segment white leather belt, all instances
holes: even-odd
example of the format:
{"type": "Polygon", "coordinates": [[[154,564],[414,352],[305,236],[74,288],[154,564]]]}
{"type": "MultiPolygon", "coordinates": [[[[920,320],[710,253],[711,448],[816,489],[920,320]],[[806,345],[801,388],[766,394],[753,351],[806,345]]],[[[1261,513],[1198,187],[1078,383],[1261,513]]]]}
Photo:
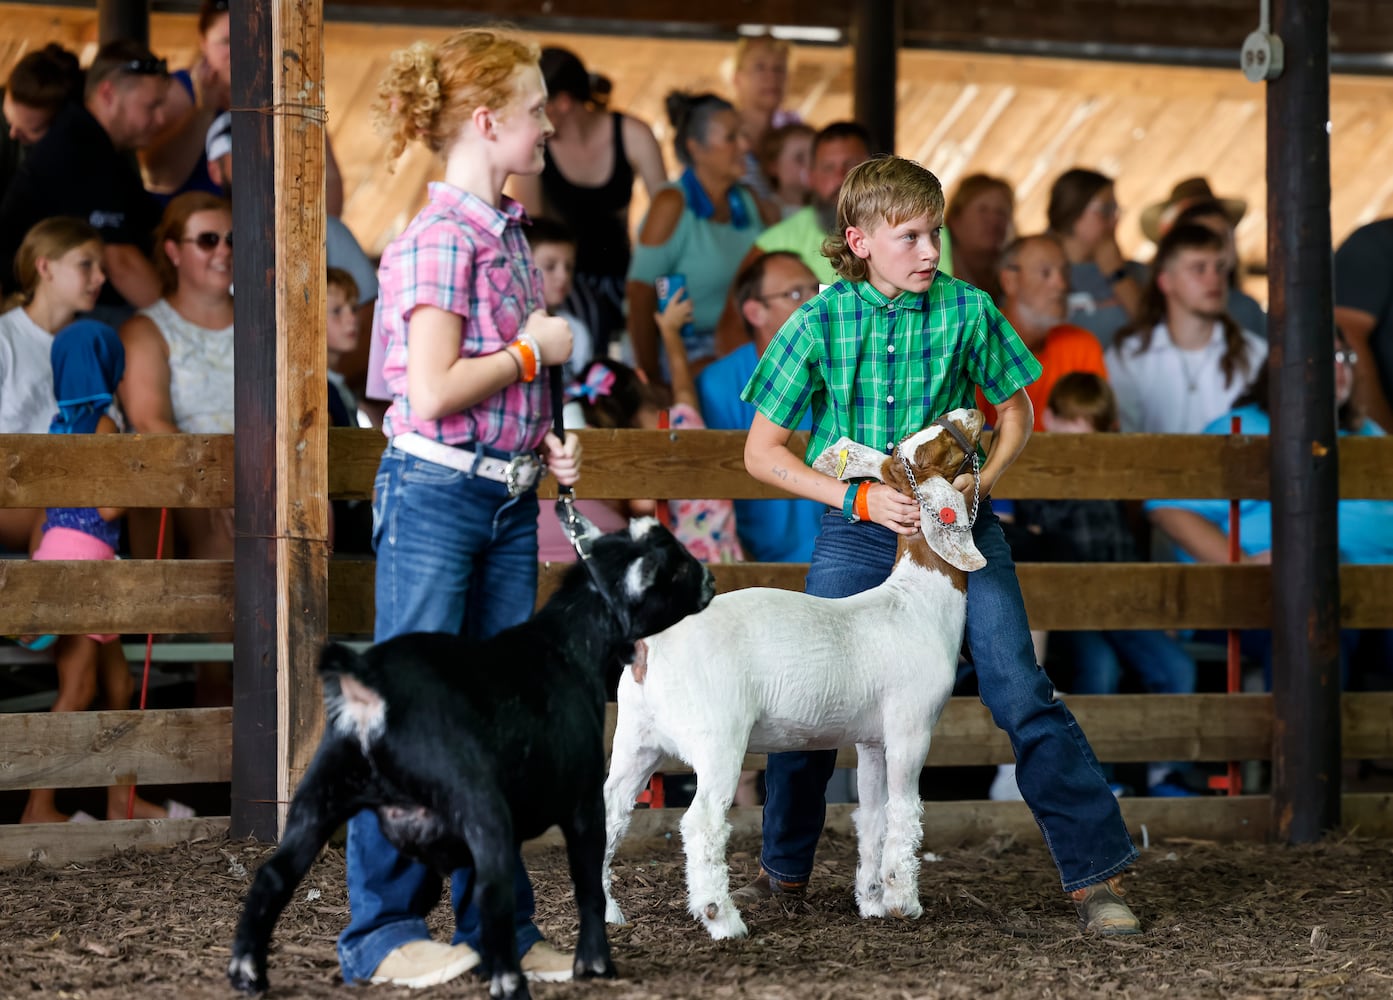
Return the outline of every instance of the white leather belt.
{"type": "Polygon", "coordinates": [[[485,455],[479,456],[473,451],[435,441],[414,432],[409,432],[392,438],[392,446],[418,458],[505,484],[511,496],[516,496],[534,487],[544,471],[544,467],[534,453],[519,454],[508,460],[498,459],[485,455]]]}

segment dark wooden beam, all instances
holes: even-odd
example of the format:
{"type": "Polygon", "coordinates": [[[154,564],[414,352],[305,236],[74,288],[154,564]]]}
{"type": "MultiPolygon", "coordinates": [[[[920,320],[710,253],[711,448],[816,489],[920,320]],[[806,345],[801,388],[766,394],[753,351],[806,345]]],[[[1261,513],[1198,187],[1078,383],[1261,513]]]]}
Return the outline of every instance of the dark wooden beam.
{"type": "MultiPolygon", "coordinates": [[[[981,0],[975,3],[908,3],[903,5],[903,42],[905,46],[1011,50],[1092,47],[1135,49],[1157,61],[1167,61],[1166,52],[1232,49],[1236,66],[1240,43],[1257,25],[1258,5],[1254,0],[1063,0],[1051,4],[1020,0],[981,0]]],[[[454,25],[503,19],[536,31],[627,31],[649,35],[732,35],[740,23],[836,28],[850,34],[861,0],[849,4],[843,0],[715,0],[695,5],[643,0],[490,0],[461,11],[455,0],[328,0],[327,13],[334,20],[425,21],[454,25]]],[[[1343,55],[1393,53],[1393,17],[1388,16],[1387,0],[1330,0],[1332,50],[1343,55]]],[[[873,6],[891,6],[870,0],[873,6]]]]}
{"type": "Polygon", "coordinates": [[[131,40],[148,47],[150,36],[149,0],[98,0],[98,31],[99,43],[103,44],[115,40],[131,40]]]}
{"type": "MultiPolygon", "coordinates": [[[[905,42],[912,46],[980,47],[1025,42],[1041,45],[1086,43],[1105,46],[1134,46],[1167,49],[1233,48],[1235,57],[1245,37],[1257,27],[1259,4],[1254,0],[1102,0],[1059,0],[1053,3],[1032,3],[1019,0],[985,0],[969,4],[935,3],[911,4],[906,9],[905,42]]],[[[1344,53],[1372,53],[1393,51],[1393,24],[1385,0],[1330,0],[1332,48],[1344,53]]]]}
{"type": "Polygon", "coordinates": [[[1272,28],[1285,47],[1285,70],[1267,85],[1267,162],[1271,439],[1273,683],[1275,714],[1272,797],[1274,835],[1290,843],[1312,842],[1339,824],[1341,786],[1339,635],[1340,596],[1337,535],[1338,465],[1335,419],[1329,140],[1329,0],[1274,0],[1272,28]]]}
{"type": "Polygon", "coordinates": [[[895,130],[897,99],[897,64],[903,18],[903,0],[852,0],[850,32],[853,52],[854,100],[853,117],[870,132],[873,153],[895,152],[895,130]]]}

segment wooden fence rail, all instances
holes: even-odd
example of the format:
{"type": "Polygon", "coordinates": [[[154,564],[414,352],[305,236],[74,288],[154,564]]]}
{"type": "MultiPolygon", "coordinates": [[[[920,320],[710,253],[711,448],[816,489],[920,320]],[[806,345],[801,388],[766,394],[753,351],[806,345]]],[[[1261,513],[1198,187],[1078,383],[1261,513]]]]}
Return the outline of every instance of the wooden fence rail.
{"type": "MultiPolygon", "coordinates": [[[[47,786],[94,787],[127,782],[168,784],[227,781],[231,770],[232,710],[188,709],[172,711],[14,714],[0,718],[0,791],[47,786]]],[[[188,561],[91,563],[0,560],[0,632],[221,633],[233,625],[233,563],[188,561]]],[[[164,435],[92,438],[0,435],[0,507],[116,505],[135,507],[220,507],[232,504],[232,437],[164,435]]],[[[1266,438],[1208,436],[1039,435],[995,490],[999,497],[1142,499],[1154,497],[1265,498],[1268,494],[1266,438]]],[[[1036,628],[1262,628],[1270,622],[1270,567],[1256,566],[1028,564],[1018,567],[1028,612],[1036,628]]],[[[1269,759],[1273,736],[1272,699],[1266,695],[1069,697],[1102,761],[1269,759]]],[[[758,498],[781,495],[748,477],[741,462],[743,435],[735,432],[587,431],[581,497],[758,498]]],[[[0,866],[33,860],[62,863],[141,844],[153,846],[226,830],[226,819],[92,824],[100,830],[0,828],[0,866]]],[[[1172,804],[1135,800],[1123,804],[1129,826],[1149,822],[1154,834],[1262,838],[1270,828],[1270,803],[1263,795],[1172,804]]],[[[1009,762],[1010,746],[976,699],[953,699],[936,730],[930,766],[1009,762]]],[[[1028,811],[1012,803],[940,803],[925,816],[930,841],[950,843],[1008,829],[1033,830],[1028,811]]],[[[1341,566],[1341,624],[1356,628],[1393,627],[1393,566],[1341,566]]],[[[373,616],[373,563],[336,559],[329,570],[329,631],[338,634],[368,634],[373,616]]],[[[1351,694],[1343,698],[1343,747],[1347,758],[1393,757],[1393,695],[1351,694]]],[[[337,430],[329,434],[329,492],[336,498],[368,497],[383,441],[375,431],[337,430]]],[[[1393,500],[1393,439],[1360,439],[1340,442],[1341,496],[1393,500]]],[[[804,565],[747,563],[712,567],[722,591],[759,585],[801,590],[804,565]]],[[[1393,831],[1393,795],[1345,796],[1345,824],[1393,831]]],[[[635,831],[673,832],[673,811],[636,815],[635,831]]],[[[540,592],[544,600],[567,567],[543,565],[540,592]]],[[[757,811],[734,810],[731,820],[738,830],[758,823],[757,811]]],[[[848,807],[833,807],[828,825],[849,824],[848,807]]],[[[842,766],[854,765],[854,749],[839,753],[842,766]]],[[[666,761],[662,770],[684,772],[682,762],[666,761]]]]}

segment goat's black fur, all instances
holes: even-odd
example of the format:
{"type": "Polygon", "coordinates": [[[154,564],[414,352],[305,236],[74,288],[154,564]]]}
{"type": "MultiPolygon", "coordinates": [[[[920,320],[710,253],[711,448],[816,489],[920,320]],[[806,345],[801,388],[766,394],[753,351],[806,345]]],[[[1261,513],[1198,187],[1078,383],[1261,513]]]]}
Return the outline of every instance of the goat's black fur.
{"type": "Polygon", "coordinates": [[[334,643],[324,649],[319,666],[328,716],[321,745],[292,802],[281,846],[256,874],[239,923],[228,971],[233,986],[248,993],[267,989],[267,953],[274,924],[319,851],[337,828],[363,808],[376,809],[384,837],[441,876],[466,863],[474,864],[483,932],[481,972],[493,979],[494,996],[517,983],[512,999],[529,995],[515,955],[512,877],[516,845],[558,824],[565,837],[580,918],[574,973],[578,977],[615,975],[604,930],[604,901],[600,880],[606,833],[603,799],[606,678],[632,657],[635,640],[662,630],[708,604],[715,592],[709,572],[656,522],[644,521],[595,541],[588,569],[579,563],[568,571],[558,591],[531,620],[480,643],[449,634],[415,633],[392,638],[361,653],[334,643]],[[607,609],[592,572],[627,620],[621,624],[607,609]]]}

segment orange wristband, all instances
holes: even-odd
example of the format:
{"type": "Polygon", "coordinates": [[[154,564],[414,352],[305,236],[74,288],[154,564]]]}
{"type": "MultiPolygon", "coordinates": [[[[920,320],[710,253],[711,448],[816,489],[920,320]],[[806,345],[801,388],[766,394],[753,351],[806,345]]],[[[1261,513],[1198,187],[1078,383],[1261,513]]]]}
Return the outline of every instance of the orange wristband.
{"type": "Polygon", "coordinates": [[[871,484],[868,480],[858,485],[854,504],[854,508],[857,518],[862,521],[871,521],[868,506],[868,495],[871,484]]]}
{"type": "Polygon", "coordinates": [[[537,358],[530,345],[524,339],[518,339],[511,345],[517,348],[521,357],[522,365],[521,380],[526,383],[530,383],[535,379],[537,372],[537,358]]]}

